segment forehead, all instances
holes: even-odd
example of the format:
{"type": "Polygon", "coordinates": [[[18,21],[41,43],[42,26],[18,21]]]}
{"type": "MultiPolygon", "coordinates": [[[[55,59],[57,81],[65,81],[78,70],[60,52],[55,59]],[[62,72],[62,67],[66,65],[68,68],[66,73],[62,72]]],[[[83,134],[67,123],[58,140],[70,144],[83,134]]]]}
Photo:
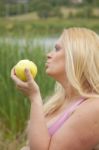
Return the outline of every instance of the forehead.
{"type": "Polygon", "coordinates": [[[55,45],[61,47],[62,47],[62,42],[60,37],[56,42],[55,45]]]}

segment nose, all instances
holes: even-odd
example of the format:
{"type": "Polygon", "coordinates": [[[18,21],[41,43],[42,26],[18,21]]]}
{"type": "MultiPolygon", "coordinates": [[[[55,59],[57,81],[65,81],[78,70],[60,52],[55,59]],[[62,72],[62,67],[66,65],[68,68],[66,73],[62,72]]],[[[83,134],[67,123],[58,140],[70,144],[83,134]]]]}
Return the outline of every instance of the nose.
{"type": "Polygon", "coordinates": [[[47,58],[51,58],[51,52],[47,54],[47,58]]]}
{"type": "Polygon", "coordinates": [[[53,53],[53,51],[52,51],[47,54],[47,58],[51,58],[53,53]]]}

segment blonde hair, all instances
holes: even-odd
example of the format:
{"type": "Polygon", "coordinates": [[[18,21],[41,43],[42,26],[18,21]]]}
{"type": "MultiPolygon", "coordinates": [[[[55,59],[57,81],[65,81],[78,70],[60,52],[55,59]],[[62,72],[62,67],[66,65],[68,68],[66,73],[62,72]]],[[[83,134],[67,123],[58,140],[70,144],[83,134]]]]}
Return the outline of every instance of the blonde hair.
{"type": "MultiPolygon", "coordinates": [[[[65,29],[61,36],[61,42],[62,46],[65,51],[65,57],[66,63],[65,61],[66,69],[66,75],[69,82],[72,86],[79,94],[80,95],[87,98],[99,98],[99,37],[95,32],[85,28],[68,28],[70,29],[65,29]]],[[[49,115],[61,107],[64,102],[66,93],[63,88],[59,83],[56,83],[55,93],[44,105],[44,109],[45,115],[49,115]]]]}

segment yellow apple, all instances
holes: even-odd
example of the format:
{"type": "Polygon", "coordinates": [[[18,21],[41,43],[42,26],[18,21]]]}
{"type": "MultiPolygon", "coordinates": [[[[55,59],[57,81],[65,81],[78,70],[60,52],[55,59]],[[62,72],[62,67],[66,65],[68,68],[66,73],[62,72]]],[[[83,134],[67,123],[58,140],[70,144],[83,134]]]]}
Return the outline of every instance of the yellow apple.
{"type": "Polygon", "coordinates": [[[16,70],[14,70],[17,77],[24,81],[26,81],[25,68],[28,68],[30,71],[34,79],[37,73],[37,67],[35,63],[29,60],[25,59],[23,60],[21,60],[15,65],[14,69],[16,70]]]}

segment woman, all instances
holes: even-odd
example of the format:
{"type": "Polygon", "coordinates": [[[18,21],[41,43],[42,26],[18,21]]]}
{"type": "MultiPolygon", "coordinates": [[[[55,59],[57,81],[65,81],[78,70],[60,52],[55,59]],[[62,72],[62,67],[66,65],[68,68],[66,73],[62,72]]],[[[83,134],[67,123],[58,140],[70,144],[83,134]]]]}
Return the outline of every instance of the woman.
{"type": "Polygon", "coordinates": [[[56,44],[54,50],[47,55],[46,69],[46,73],[57,81],[56,85],[55,94],[43,105],[40,90],[37,84],[32,78],[30,71],[26,67],[25,73],[27,78],[27,82],[20,81],[14,73],[13,68],[12,71],[11,76],[17,86],[21,91],[27,95],[31,103],[30,116],[30,120],[27,131],[28,133],[28,139],[29,143],[28,147],[24,147],[23,149],[28,150],[28,149],[33,150],[89,150],[96,149],[99,142],[99,116],[98,118],[99,110],[99,36],[94,32],[88,29],[82,28],[69,28],[64,31],[59,39],[56,44]]]}

